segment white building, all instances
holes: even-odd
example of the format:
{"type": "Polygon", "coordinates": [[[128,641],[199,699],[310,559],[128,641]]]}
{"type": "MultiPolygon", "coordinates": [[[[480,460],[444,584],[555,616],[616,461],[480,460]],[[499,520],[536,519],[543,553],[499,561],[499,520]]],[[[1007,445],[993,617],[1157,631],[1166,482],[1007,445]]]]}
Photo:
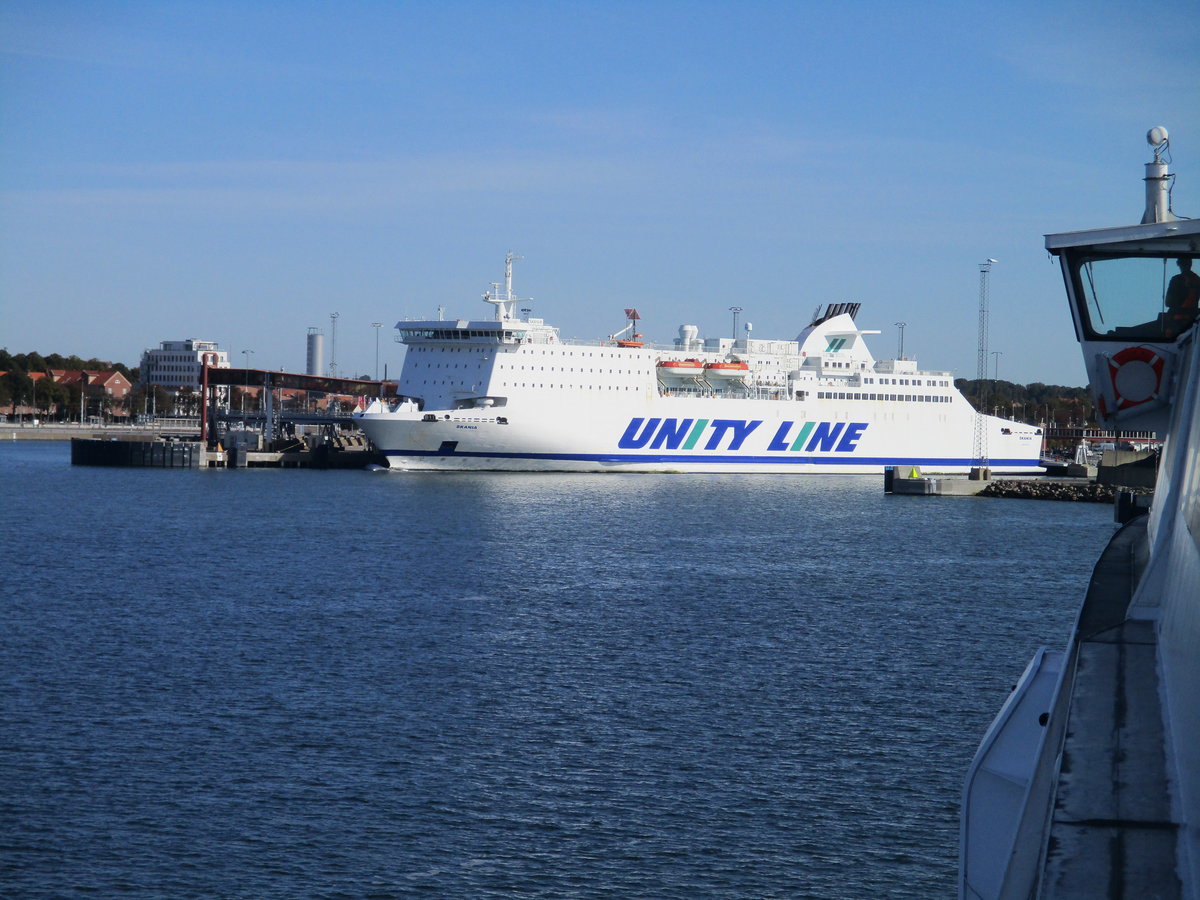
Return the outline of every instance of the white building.
{"type": "Polygon", "coordinates": [[[140,383],[159,386],[173,391],[186,386],[198,392],[201,388],[202,363],[205,356],[209,355],[209,365],[216,368],[230,368],[227,351],[220,350],[217,343],[192,339],[181,341],[162,341],[159,349],[148,349],[143,352],[140,365],[140,383]]]}

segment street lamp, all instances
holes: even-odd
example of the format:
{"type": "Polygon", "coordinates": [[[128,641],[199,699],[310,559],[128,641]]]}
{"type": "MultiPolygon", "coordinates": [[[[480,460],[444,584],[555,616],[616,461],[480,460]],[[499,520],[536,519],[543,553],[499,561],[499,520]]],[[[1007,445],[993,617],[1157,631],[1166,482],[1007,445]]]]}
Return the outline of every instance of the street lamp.
{"type": "Polygon", "coordinates": [[[241,410],[244,428],[245,422],[245,398],[248,393],[249,375],[249,359],[255,351],[251,349],[245,349],[241,351],[244,357],[244,372],[245,382],[244,391],[241,400],[241,410]]]}
{"type": "Polygon", "coordinates": [[[374,322],[370,324],[375,330],[375,370],[374,380],[379,381],[379,336],[382,323],[374,322]]]}

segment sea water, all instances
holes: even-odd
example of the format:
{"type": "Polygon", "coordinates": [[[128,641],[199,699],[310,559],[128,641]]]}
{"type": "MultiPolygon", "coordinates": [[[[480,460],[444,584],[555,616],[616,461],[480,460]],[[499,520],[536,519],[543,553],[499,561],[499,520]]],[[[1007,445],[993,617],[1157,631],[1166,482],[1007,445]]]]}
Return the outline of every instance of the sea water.
{"type": "Polygon", "coordinates": [[[961,781],[984,730],[1038,646],[1063,647],[1093,564],[1112,530],[1109,506],[1035,501],[885,496],[880,476],[445,474],[344,471],[98,469],[71,467],[66,443],[0,444],[0,505],[5,519],[0,590],[0,893],[8,897],[853,898],[954,896],[961,781]]]}

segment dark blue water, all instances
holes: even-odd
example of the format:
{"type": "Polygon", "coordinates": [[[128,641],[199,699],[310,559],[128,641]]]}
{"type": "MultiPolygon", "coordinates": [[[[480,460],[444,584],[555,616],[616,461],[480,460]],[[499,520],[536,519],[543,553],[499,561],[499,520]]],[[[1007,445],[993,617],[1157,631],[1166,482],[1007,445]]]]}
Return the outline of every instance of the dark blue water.
{"type": "Polygon", "coordinates": [[[1109,507],[1032,501],[885,497],[880,477],[461,475],[288,471],[180,471],[71,468],[66,444],[0,443],[0,507],[4,512],[0,614],[0,893],[8,897],[853,898],[954,896],[960,782],[983,730],[1038,645],[1063,645],[1093,562],[1111,531],[1109,507]]]}

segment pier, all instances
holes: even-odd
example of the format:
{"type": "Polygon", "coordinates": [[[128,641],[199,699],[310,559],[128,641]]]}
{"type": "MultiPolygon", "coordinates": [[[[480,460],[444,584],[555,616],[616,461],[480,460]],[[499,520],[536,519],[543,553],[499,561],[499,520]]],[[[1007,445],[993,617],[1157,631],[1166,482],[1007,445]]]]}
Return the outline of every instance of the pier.
{"type": "Polygon", "coordinates": [[[884,493],[914,496],[970,496],[1103,503],[1113,505],[1115,522],[1123,523],[1147,511],[1153,499],[1157,475],[1158,454],[1150,451],[1107,451],[1098,467],[1071,467],[1086,470],[1069,477],[999,477],[929,476],[921,474],[917,466],[894,467],[885,470],[884,493]]]}
{"type": "Polygon", "coordinates": [[[71,438],[71,461],[73,465],[162,468],[287,468],[356,469],[375,464],[386,465],[386,459],[371,447],[362,434],[341,434],[331,438],[319,435],[313,440],[295,439],[265,443],[247,440],[233,440],[228,447],[220,443],[212,450],[197,440],[134,440],[115,438],[71,438]]]}
{"type": "MultiPolygon", "coordinates": [[[[21,439],[70,439],[72,465],[166,468],[310,468],[325,469],[364,468],[372,464],[385,465],[387,460],[371,446],[343,407],[365,402],[367,397],[394,396],[395,383],[347,379],[248,369],[219,369],[206,365],[202,374],[201,415],[154,426],[95,428],[49,426],[19,429],[21,439]],[[222,387],[261,388],[262,409],[249,412],[220,407],[222,387]],[[307,401],[304,410],[283,410],[283,391],[317,395],[327,403],[324,411],[314,411],[307,401]],[[280,403],[275,402],[276,390],[280,392],[280,403]]],[[[16,441],[18,429],[13,429],[12,439],[16,441]]]]}

